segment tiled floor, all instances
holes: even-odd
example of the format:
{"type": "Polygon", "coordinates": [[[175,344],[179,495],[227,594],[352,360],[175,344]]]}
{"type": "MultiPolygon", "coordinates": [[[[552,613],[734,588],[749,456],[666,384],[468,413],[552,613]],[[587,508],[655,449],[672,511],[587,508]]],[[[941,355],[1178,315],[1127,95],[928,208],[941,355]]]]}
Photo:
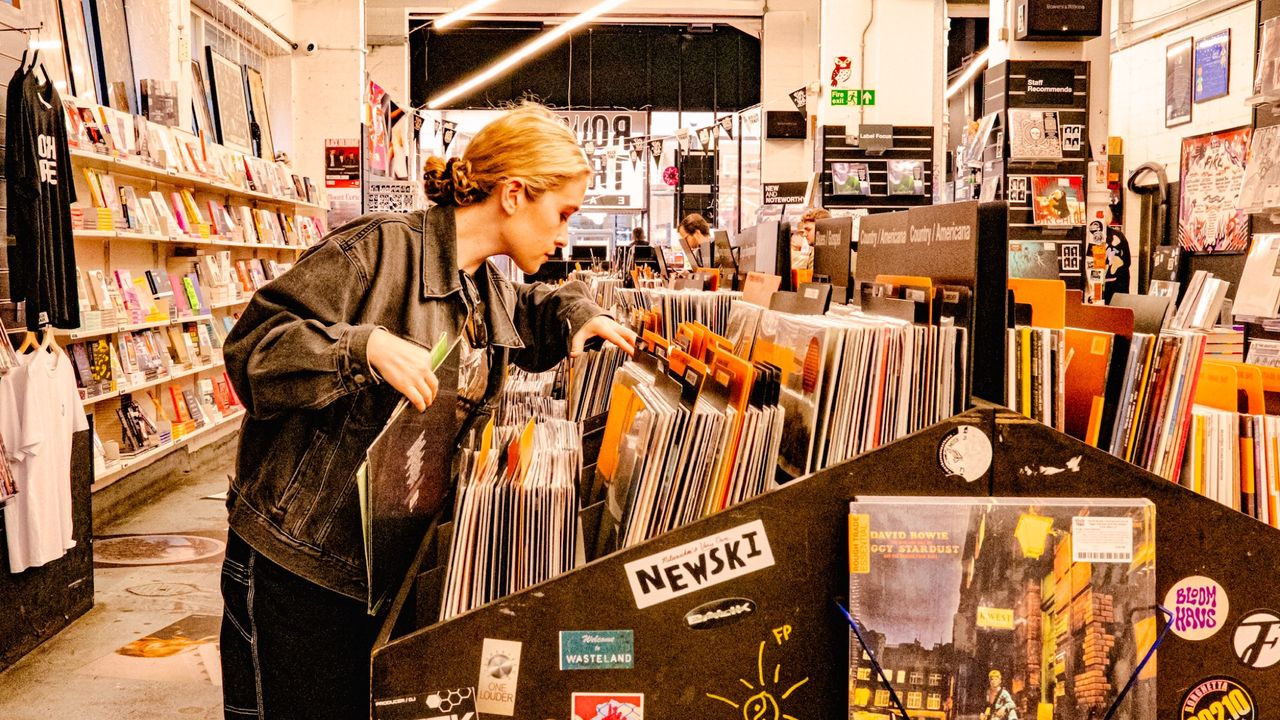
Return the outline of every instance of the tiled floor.
{"type": "MultiPolygon", "coordinates": [[[[179,564],[122,567],[97,566],[95,608],[0,676],[0,718],[7,720],[213,720],[222,716],[215,647],[210,641],[161,660],[121,656],[115,650],[192,615],[220,616],[222,604],[219,589],[220,558],[179,564]]],[[[97,532],[98,537],[123,534],[178,533],[225,539],[226,515],[223,502],[206,497],[226,491],[234,446],[197,471],[179,475],[166,482],[166,493],[97,532]]]]}

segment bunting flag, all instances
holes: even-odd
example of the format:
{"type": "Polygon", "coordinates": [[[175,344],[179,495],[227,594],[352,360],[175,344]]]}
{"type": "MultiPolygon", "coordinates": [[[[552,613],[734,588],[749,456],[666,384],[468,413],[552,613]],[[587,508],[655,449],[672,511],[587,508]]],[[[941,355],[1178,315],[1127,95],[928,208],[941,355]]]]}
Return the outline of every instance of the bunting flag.
{"type": "Polygon", "coordinates": [[[713,134],[713,128],[710,126],[695,130],[700,144],[704,150],[710,151],[713,134]]]}
{"type": "Polygon", "coordinates": [[[425,120],[423,116],[418,111],[413,111],[413,147],[419,147],[420,136],[425,120]]]}
{"type": "Polygon", "coordinates": [[[641,157],[641,151],[637,145],[633,143],[629,150],[629,155],[633,170],[636,168],[641,157]]]}
{"type": "Polygon", "coordinates": [[[802,87],[790,93],[790,98],[799,112],[807,115],[807,87],[802,87]]]}
{"type": "Polygon", "coordinates": [[[433,135],[439,136],[441,132],[442,127],[442,123],[440,119],[434,119],[434,130],[433,135]]]}
{"type": "Polygon", "coordinates": [[[675,136],[678,142],[681,154],[686,154],[689,152],[691,144],[691,134],[688,128],[681,128],[676,131],[675,136]]]}
{"type": "Polygon", "coordinates": [[[733,140],[733,116],[726,116],[719,119],[718,123],[720,128],[726,133],[731,140],[733,140]]]}
{"type": "Polygon", "coordinates": [[[443,149],[447,152],[449,146],[455,138],[457,123],[453,121],[446,120],[442,122],[442,136],[443,149]]]}
{"type": "Polygon", "coordinates": [[[650,156],[656,166],[660,166],[663,152],[664,152],[664,141],[659,138],[657,139],[651,139],[648,141],[648,145],[650,156]]]}

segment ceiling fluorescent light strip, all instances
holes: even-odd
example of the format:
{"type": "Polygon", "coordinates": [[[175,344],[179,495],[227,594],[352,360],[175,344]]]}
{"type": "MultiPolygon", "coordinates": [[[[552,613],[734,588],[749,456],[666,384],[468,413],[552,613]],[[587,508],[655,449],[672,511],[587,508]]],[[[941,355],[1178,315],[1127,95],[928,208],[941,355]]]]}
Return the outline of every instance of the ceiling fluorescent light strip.
{"type": "Polygon", "coordinates": [[[951,98],[969,84],[974,78],[976,74],[986,67],[989,59],[990,48],[988,47],[981,52],[978,56],[974,58],[955,81],[946,89],[945,98],[949,100],[951,98]]]}
{"type": "Polygon", "coordinates": [[[429,101],[428,105],[429,109],[438,109],[457,98],[492,81],[522,61],[547,48],[578,28],[592,21],[598,17],[624,4],[628,0],[605,0],[593,7],[575,16],[564,23],[542,34],[491,65],[487,68],[429,101]]]}
{"type": "Polygon", "coordinates": [[[492,5],[496,4],[497,0],[473,0],[473,1],[432,21],[431,25],[431,29],[437,31],[442,30],[492,5]]]}

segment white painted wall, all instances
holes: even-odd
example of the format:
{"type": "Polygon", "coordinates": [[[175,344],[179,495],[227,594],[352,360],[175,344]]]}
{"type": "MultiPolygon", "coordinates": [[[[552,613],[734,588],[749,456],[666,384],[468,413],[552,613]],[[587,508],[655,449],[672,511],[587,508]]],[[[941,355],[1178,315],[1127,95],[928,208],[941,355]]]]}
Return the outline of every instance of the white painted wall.
{"type": "Polygon", "coordinates": [[[366,57],[366,69],[370,79],[385,89],[396,103],[406,106],[409,104],[409,49],[407,44],[371,46],[366,57]]]}
{"type": "Polygon", "coordinates": [[[364,21],[364,0],[294,0],[294,31],[297,41],[314,40],[320,47],[314,55],[294,55],[292,68],[294,147],[292,158],[294,167],[299,173],[316,178],[324,177],[324,141],[329,138],[350,138],[359,136],[365,72],[364,21]]]}
{"type": "MultiPolygon", "coordinates": [[[[1148,161],[1162,162],[1171,181],[1179,176],[1181,138],[1252,123],[1251,109],[1245,102],[1252,89],[1256,8],[1251,2],[1210,18],[1114,53],[1112,59],[1110,134],[1123,138],[1126,172],[1148,161]],[[1191,123],[1172,128],[1164,128],[1164,81],[1165,53],[1168,46],[1187,37],[1202,37],[1227,28],[1231,30],[1230,94],[1225,97],[1193,106],[1191,123]]],[[[1125,233],[1136,241],[1140,225],[1137,215],[1138,196],[1127,192],[1125,233]]]]}
{"type": "MultiPolygon", "coordinates": [[[[819,5],[817,0],[806,3],[790,3],[794,9],[772,10],[764,15],[761,49],[761,100],[765,111],[796,111],[790,96],[791,91],[815,81],[818,67],[819,5]]],[[[815,132],[810,132],[807,140],[779,139],[765,139],[762,162],[762,178],[764,182],[806,181],[814,169],[815,132]]]]}

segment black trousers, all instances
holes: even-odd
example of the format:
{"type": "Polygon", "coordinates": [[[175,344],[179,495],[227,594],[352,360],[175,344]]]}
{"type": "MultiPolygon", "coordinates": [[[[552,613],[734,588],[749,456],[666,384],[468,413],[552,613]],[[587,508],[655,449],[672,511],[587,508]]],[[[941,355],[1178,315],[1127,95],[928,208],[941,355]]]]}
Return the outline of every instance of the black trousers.
{"type": "Polygon", "coordinates": [[[226,719],[259,718],[263,720],[366,720],[370,715],[370,655],[379,625],[367,614],[365,604],[327,590],[288,571],[264,557],[231,532],[221,577],[224,610],[220,646],[223,680],[224,713],[226,719]]]}

